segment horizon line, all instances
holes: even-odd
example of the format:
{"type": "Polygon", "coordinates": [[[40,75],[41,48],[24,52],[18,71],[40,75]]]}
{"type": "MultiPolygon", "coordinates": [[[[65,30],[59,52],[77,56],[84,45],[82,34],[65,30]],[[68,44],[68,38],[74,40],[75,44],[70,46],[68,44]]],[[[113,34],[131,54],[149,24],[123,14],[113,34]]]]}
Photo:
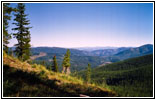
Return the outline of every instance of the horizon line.
{"type": "MultiPolygon", "coordinates": [[[[137,46],[89,46],[75,47],[70,47],[56,46],[31,46],[31,48],[42,47],[50,47],[63,48],[80,48],[78,49],[85,48],[114,48],[127,47],[139,47],[145,45],[154,45],[150,43],[146,43],[148,44],[144,44],[137,46]]],[[[8,48],[14,47],[16,46],[11,46],[8,48]]]]}

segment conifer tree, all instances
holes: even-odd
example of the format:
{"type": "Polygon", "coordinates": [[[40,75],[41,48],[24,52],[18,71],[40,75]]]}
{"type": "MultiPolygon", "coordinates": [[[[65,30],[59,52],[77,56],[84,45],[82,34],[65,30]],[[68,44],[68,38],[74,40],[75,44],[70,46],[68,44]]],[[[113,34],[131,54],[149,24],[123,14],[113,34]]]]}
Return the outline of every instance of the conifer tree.
{"type": "Polygon", "coordinates": [[[65,55],[62,63],[63,69],[62,73],[66,72],[66,74],[70,74],[70,50],[68,48],[67,51],[65,55]]]}
{"type": "Polygon", "coordinates": [[[89,63],[88,64],[86,76],[87,83],[89,83],[91,79],[91,67],[89,63]]]}
{"type": "Polygon", "coordinates": [[[56,58],[56,56],[54,56],[53,59],[53,64],[52,69],[54,72],[58,72],[58,66],[56,58]]]}
{"type": "Polygon", "coordinates": [[[12,24],[14,24],[18,27],[13,28],[12,30],[16,31],[17,32],[13,34],[16,39],[17,39],[18,43],[16,44],[15,45],[16,48],[15,51],[16,56],[23,61],[28,60],[30,57],[30,46],[31,48],[30,42],[31,36],[30,38],[30,33],[29,29],[32,28],[27,26],[30,24],[28,19],[26,18],[27,16],[25,13],[25,5],[22,3],[18,3],[17,9],[16,12],[14,21],[15,21],[17,22],[12,24]]]}
{"type": "Polygon", "coordinates": [[[8,47],[9,41],[7,40],[11,39],[11,36],[8,32],[8,28],[9,26],[8,27],[9,22],[8,22],[11,18],[10,14],[11,14],[12,11],[15,11],[15,9],[11,7],[8,6],[11,4],[7,3],[3,3],[3,49],[7,54],[8,52],[8,47]]]}

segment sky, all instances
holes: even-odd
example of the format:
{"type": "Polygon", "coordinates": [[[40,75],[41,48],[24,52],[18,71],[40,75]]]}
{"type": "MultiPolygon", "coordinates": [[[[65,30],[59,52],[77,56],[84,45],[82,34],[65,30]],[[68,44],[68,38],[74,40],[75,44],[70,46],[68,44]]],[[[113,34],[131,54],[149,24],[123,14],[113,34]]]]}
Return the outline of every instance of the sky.
{"type": "MultiPolygon", "coordinates": [[[[54,47],[99,47],[103,47],[108,46],[117,47],[140,46],[146,44],[153,44],[153,3],[26,3],[26,14],[28,14],[27,18],[29,19],[31,24],[29,26],[34,27],[30,29],[31,37],[31,45],[34,47],[43,46],[54,47]]],[[[12,46],[17,43],[16,39],[11,39],[9,46],[12,46]]],[[[10,28],[16,27],[14,25],[10,24],[9,31],[10,33],[14,32],[10,28]]],[[[18,4],[13,3],[15,4],[10,5],[14,7],[18,4]]],[[[12,17],[11,23],[13,22],[14,17],[12,17]]]]}

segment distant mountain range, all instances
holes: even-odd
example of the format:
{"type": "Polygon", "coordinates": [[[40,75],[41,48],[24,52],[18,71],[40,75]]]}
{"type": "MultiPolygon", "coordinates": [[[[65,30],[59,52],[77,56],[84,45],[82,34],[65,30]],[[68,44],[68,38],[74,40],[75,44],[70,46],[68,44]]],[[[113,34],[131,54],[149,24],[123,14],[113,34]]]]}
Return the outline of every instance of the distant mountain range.
{"type": "MultiPolygon", "coordinates": [[[[67,48],[53,47],[35,47],[31,48],[32,55],[33,54],[39,54],[41,52],[47,53],[58,54],[65,54],[67,49],[67,48]]],[[[86,51],[82,51],[74,49],[70,49],[71,55],[79,56],[83,56],[86,54],[84,52],[86,51]]]]}
{"type": "Polygon", "coordinates": [[[107,56],[111,56],[120,52],[123,51],[130,49],[130,47],[121,47],[121,48],[107,49],[100,50],[96,50],[88,52],[87,51],[88,55],[93,56],[105,56],[103,57],[107,56]]]}
{"type": "Polygon", "coordinates": [[[135,48],[130,48],[126,50],[120,52],[114,55],[116,56],[123,60],[124,59],[126,59],[140,56],[151,54],[153,53],[153,45],[149,44],[148,44],[135,48]]]}
{"type": "Polygon", "coordinates": [[[98,50],[111,49],[117,49],[119,47],[113,47],[107,46],[105,47],[82,47],[72,48],[74,49],[86,51],[93,51],[98,50]]]}
{"type": "MultiPolygon", "coordinates": [[[[90,50],[86,51],[85,49],[87,49],[87,46],[86,48],[82,48],[85,50],[81,50],[74,48],[72,49],[70,48],[71,55],[78,56],[99,56],[104,57],[111,56],[115,55],[114,56],[124,57],[122,56],[127,56],[128,58],[138,56],[149,54],[151,54],[152,51],[153,53],[153,45],[151,44],[147,44],[139,47],[118,47],[120,48],[114,47],[90,47],[90,50]],[[98,50],[93,50],[93,49],[97,49],[98,50]]],[[[34,49],[34,46],[31,50],[33,54],[35,53],[39,54],[41,52],[49,53],[64,54],[66,53],[67,48],[53,47],[35,47],[34,49]]]]}
{"type": "MultiPolygon", "coordinates": [[[[154,53],[153,52],[153,45],[152,44],[148,44],[138,47],[125,47],[115,48],[111,47],[99,48],[95,48],[98,50],[93,50],[93,49],[89,51],[74,49],[75,48],[70,49],[71,55],[71,66],[72,70],[81,70],[85,69],[88,63],[90,63],[92,67],[96,67],[100,65],[103,65],[108,63],[115,62],[129,58],[131,58],[145,55],[154,53]]],[[[38,62],[38,63],[43,61],[43,60],[47,62],[48,63],[47,66],[50,66],[52,62],[51,62],[54,55],[56,55],[57,60],[59,64],[60,69],[61,71],[61,65],[64,55],[66,52],[67,48],[53,47],[32,47],[31,49],[32,57],[30,58],[36,58],[33,60],[38,62]],[[44,56],[38,56],[42,53],[45,53],[44,56]]]]}

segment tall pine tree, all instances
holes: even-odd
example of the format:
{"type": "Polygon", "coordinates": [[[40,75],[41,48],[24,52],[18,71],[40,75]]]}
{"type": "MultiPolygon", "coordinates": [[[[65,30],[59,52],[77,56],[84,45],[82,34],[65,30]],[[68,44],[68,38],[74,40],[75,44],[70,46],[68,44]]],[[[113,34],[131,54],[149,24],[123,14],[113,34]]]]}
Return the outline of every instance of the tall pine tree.
{"type": "Polygon", "coordinates": [[[8,6],[11,4],[7,3],[3,3],[3,50],[7,53],[8,53],[8,49],[9,39],[11,39],[11,36],[8,32],[9,22],[8,22],[11,18],[10,14],[11,14],[12,11],[14,11],[16,10],[11,7],[8,6]]]}
{"type": "Polygon", "coordinates": [[[54,56],[53,59],[53,64],[52,69],[54,72],[58,72],[58,66],[56,58],[56,56],[54,56]]]}
{"type": "Polygon", "coordinates": [[[65,55],[62,63],[63,69],[62,73],[65,73],[66,71],[66,74],[70,74],[70,50],[68,48],[67,51],[65,55]]]}
{"type": "Polygon", "coordinates": [[[17,10],[16,12],[14,21],[16,21],[16,22],[12,24],[14,24],[18,27],[16,27],[11,30],[15,30],[17,32],[13,34],[16,39],[17,39],[18,43],[16,45],[15,43],[16,50],[15,48],[15,53],[19,59],[21,59],[23,61],[28,60],[30,57],[30,46],[31,48],[30,42],[31,36],[30,38],[30,33],[29,29],[32,28],[27,26],[30,24],[28,19],[26,18],[27,16],[25,13],[25,5],[23,3],[19,3],[17,6],[17,10]]]}
{"type": "Polygon", "coordinates": [[[90,83],[91,77],[91,67],[89,63],[88,64],[86,76],[86,79],[87,83],[90,83]]]}

